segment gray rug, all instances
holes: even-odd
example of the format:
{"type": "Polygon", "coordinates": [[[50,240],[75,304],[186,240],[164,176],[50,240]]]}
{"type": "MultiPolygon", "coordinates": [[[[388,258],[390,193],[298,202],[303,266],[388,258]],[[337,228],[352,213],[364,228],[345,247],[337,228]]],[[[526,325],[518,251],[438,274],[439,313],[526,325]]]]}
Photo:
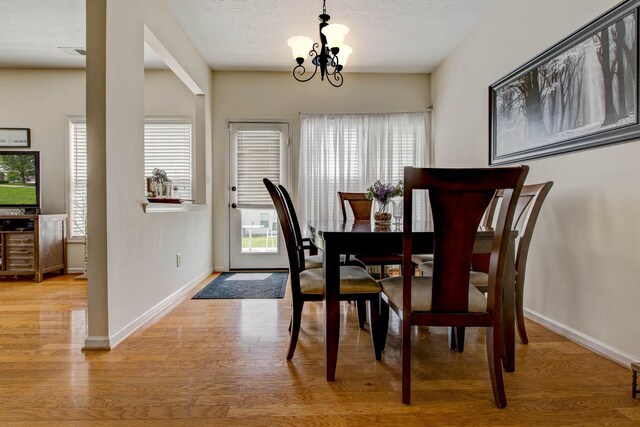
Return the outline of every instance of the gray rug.
{"type": "Polygon", "coordinates": [[[191,299],[280,299],[284,297],[288,272],[223,272],[191,299]]]}

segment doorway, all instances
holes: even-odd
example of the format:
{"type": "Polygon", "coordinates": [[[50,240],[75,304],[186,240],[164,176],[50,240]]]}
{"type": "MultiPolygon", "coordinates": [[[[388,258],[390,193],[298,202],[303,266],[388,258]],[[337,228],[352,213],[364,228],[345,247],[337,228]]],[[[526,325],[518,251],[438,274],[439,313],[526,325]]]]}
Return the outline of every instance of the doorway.
{"type": "Polygon", "coordinates": [[[262,180],[266,177],[276,184],[289,185],[289,124],[281,122],[231,122],[229,126],[229,205],[228,209],[229,221],[229,266],[230,270],[253,269],[287,268],[286,248],[280,234],[278,220],[274,206],[262,180]]]}

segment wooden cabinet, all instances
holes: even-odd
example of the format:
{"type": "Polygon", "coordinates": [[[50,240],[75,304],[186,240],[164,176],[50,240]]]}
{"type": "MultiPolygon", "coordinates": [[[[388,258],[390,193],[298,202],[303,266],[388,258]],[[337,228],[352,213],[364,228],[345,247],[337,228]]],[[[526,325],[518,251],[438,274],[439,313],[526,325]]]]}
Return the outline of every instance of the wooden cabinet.
{"type": "Polygon", "coordinates": [[[44,273],[55,271],[66,274],[66,247],[65,243],[66,229],[66,215],[0,215],[0,276],[13,275],[33,275],[36,282],[41,282],[44,273]]]}

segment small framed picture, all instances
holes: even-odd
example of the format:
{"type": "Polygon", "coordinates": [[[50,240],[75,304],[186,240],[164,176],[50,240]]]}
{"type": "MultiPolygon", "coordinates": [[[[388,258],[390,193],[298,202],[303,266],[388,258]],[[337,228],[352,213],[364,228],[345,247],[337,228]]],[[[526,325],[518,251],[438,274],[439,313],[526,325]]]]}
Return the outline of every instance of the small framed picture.
{"type": "Polygon", "coordinates": [[[0,147],[5,148],[30,148],[30,128],[0,128],[0,147]]]}

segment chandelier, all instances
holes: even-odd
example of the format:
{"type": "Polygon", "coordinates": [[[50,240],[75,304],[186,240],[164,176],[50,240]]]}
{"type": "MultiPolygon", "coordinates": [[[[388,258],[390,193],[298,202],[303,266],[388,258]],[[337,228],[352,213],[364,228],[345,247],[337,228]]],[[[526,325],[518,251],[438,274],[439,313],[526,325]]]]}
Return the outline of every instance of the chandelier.
{"type": "Polygon", "coordinates": [[[329,83],[335,87],[339,87],[344,83],[341,72],[346,64],[348,56],[353,52],[349,46],[343,44],[344,38],[349,31],[347,26],[339,24],[328,24],[330,17],[326,12],[326,0],[323,0],[323,12],[319,17],[319,23],[320,43],[314,43],[311,38],[304,36],[294,36],[288,39],[288,44],[291,48],[297,64],[293,70],[293,76],[297,81],[306,82],[312,79],[320,68],[321,81],[326,77],[329,83]],[[307,78],[302,78],[307,71],[303,64],[308,55],[315,68],[312,75],[307,78]]]}

